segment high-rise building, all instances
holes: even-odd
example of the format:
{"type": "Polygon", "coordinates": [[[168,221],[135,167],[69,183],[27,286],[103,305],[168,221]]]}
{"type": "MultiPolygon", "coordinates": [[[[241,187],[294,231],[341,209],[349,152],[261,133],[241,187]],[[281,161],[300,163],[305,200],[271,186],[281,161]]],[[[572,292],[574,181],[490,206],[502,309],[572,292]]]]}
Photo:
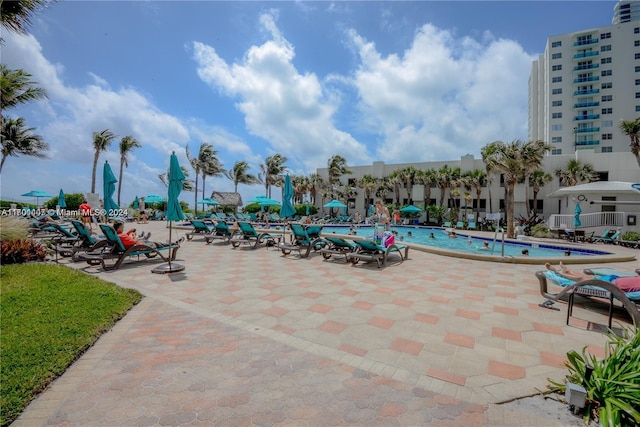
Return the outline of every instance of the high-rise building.
{"type": "Polygon", "coordinates": [[[533,140],[541,139],[552,144],[554,148],[552,155],[566,155],[586,150],[595,153],[629,152],[629,138],[619,131],[619,120],[631,120],[640,116],[640,19],[639,2],[626,2],[615,4],[613,25],[548,37],[544,54],[533,62],[529,83],[529,138],[533,140]]]}

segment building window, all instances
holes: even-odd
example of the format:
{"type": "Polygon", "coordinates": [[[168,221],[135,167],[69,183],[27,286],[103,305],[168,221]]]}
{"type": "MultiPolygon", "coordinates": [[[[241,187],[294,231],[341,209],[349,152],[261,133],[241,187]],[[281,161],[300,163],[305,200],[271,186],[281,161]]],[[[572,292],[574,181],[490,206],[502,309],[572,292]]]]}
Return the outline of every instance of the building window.
{"type": "Polygon", "coordinates": [[[612,88],[612,82],[608,82],[606,83],[602,83],[601,86],[602,89],[607,89],[612,88]]]}
{"type": "Polygon", "coordinates": [[[601,50],[602,52],[607,51],[611,51],[612,48],[611,45],[603,45],[605,46],[601,46],[601,50]]]}
{"type": "Polygon", "coordinates": [[[611,37],[611,33],[609,32],[605,33],[602,33],[600,36],[601,41],[602,40],[606,39],[610,39],[611,37]]]}
{"type": "Polygon", "coordinates": [[[601,71],[601,76],[611,76],[612,74],[612,70],[605,70],[601,71]]]}
{"type": "Polygon", "coordinates": [[[557,107],[562,106],[562,100],[555,100],[557,101],[552,101],[552,105],[553,107],[557,107]]]}
{"type": "Polygon", "coordinates": [[[634,30],[634,34],[636,34],[640,33],[640,27],[635,27],[634,30]]]}
{"type": "Polygon", "coordinates": [[[637,99],[640,98],[640,92],[636,92],[635,94],[635,98],[637,99]]]}
{"type": "Polygon", "coordinates": [[[640,79],[636,79],[635,81],[635,85],[640,85],[640,79]]]}
{"type": "Polygon", "coordinates": [[[612,62],[612,59],[609,57],[605,58],[602,58],[601,60],[601,64],[607,64],[612,62]]]}
{"type": "Polygon", "coordinates": [[[553,77],[552,79],[552,83],[555,83],[562,82],[562,76],[556,76],[558,77],[553,77]]]}
{"type": "Polygon", "coordinates": [[[562,125],[560,124],[556,124],[558,125],[552,125],[551,127],[553,132],[554,131],[561,131],[562,129],[562,125]]]}
{"type": "Polygon", "coordinates": [[[551,47],[554,48],[559,47],[563,44],[562,43],[561,41],[554,41],[553,43],[552,41],[551,47]]]}
{"type": "Polygon", "coordinates": [[[552,54],[552,59],[558,59],[562,58],[562,53],[556,53],[552,54]]]}
{"type": "MultiPolygon", "coordinates": [[[[544,210],[544,199],[537,199],[536,202],[536,211],[541,212],[544,210]]],[[[533,199],[529,199],[529,206],[533,211],[533,199]]]]}
{"type": "Polygon", "coordinates": [[[611,120],[605,120],[607,121],[602,121],[601,124],[602,127],[613,127],[613,121],[611,120]]]}
{"type": "Polygon", "coordinates": [[[612,146],[606,146],[601,147],[601,152],[604,153],[609,153],[613,152],[612,147],[612,146]]]}
{"type": "Polygon", "coordinates": [[[558,137],[552,137],[552,141],[550,142],[555,143],[561,143],[562,141],[562,137],[560,136],[556,136],[558,137]]]}
{"type": "Polygon", "coordinates": [[[558,65],[553,65],[552,67],[552,71],[558,71],[562,70],[562,65],[560,64],[558,65]]]}
{"type": "Polygon", "coordinates": [[[552,113],[552,119],[557,119],[562,118],[562,113],[560,112],[556,112],[558,113],[552,113]]]}
{"type": "Polygon", "coordinates": [[[610,133],[606,134],[602,134],[602,139],[605,140],[612,140],[612,134],[610,133]]]}
{"type": "Polygon", "coordinates": [[[552,94],[554,95],[558,94],[562,94],[562,88],[554,88],[556,89],[552,89],[552,94]]]}
{"type": "Polygon", "coordinates": [[[638,112],[640,112],[640,105],[636,105],[635,107],[635,111],[638,112]]]}
{"type": "Polygon", "coordinates": [[[554,155],[561,155],[562,153],[562,149],[552,149],[551,154],[554,155]]]}
{"type": "Polygon", "coordinates": [[[640,66],[635,66],[635,72],[640,72],[640,66]]]}
{"type": "Polygon", "coordinates": [[[640,53],[635,53],[635,54],[634,58],[636,59],[640,59],[640,53]]]}
{"type": "Polygon", "coordinates": [[[612,95],[603,95],[601,99],[603,103],[604,102],[612,101],[612,95]]]}
{"type": "Polygon", "coordinates": [[[601,114],[612,114],[612,108],[604,108],[601,110],[601,114]]]}
{"type": "Polygon", "coordinates": [[[640,47],[640,40],[635,40],[634,42],[634,46],[638,47],[639,45],[640,47]]]}

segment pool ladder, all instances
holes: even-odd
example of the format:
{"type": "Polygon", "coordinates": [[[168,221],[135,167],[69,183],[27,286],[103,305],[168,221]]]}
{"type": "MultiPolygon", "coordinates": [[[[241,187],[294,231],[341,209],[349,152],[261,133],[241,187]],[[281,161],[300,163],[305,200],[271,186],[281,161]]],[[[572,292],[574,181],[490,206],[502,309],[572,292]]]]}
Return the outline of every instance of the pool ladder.
{"type": "Polygon", "coordinates": [[[501,241],[501,255],[504,259],[504,245],[505,241],[504,234],[504,228],[498,228],[495,230],[494,237],[491,252],[493,254],[495,247],[495,246],[497,239],[498,232],[502,232],[501,241]]]}

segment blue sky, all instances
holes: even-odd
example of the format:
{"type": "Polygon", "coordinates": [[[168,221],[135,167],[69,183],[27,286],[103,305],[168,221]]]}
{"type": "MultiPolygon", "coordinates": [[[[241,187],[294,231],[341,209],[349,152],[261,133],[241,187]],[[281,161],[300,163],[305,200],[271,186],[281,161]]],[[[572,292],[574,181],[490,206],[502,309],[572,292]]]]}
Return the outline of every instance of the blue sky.
{"type": "MultiPolygon", "coordinates": [[[[117,175],[119,166],[118,141],[129,134],[143,145],[132,153],[123,178],[122,204],[127,204],[137,196],[167,192],[157,175],[166,171],[172,150],[186,167],[185,145],[195,154],[202,142],[212,143],[226,168],[243,159],[249,162],[255,175],[266,157],[279,152],[287,157],[290,173],[308,174],[325,165],[330,156],[341,153],[352,166],[380,160],[390,163],[456,159],[468,153],[478,156],[482,145],[495,140],[527,139],[527,84],[532,60],[542,53],[548,36],[611,24],[614,2],[560,1],[519,2],[497,1],[330,2],[122,1],[56,1],[36,16],[28,34],[19,36],[3,30],[2,62],[12,69],[23,68],[48,92],[49,99],[8,111],[10,116],[22,116],[51,146],[48,160],[12,156],[5,162],[1,180],[2,199],[24,200],[20,195],[38,187],[56,196],[61,187],[66,193],[90,191],[93,154],[92,132],[108,129],[118,136],[107,153],[100,155],[99,170],[107,159],[117,175]]],[[[206,190],[233,191],[232,181],[224,177],[207,179],[206,190]]],[[[239,186],[244,201],[264,192],[264,186],[239,186]]],[[[184,193],[180,198],[193,204],[194,193],[184,193]]],[[[95,186],[101,189],[101,172],[95,186]]]]}

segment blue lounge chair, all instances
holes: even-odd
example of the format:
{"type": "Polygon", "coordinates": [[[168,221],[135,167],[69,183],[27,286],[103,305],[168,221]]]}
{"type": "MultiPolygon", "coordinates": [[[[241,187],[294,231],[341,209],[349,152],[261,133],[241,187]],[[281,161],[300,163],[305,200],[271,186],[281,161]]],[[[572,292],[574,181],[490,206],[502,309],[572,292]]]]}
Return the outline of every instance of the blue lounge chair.
{"type": "Polygon", "coordinates": [[[247,222],[242,221],[238,223],[241,232],[235,234],[230,240],[230,242],[233,248],[238,248],[241,244],[245,244],[252,248],[257,248],[260,244],[264,243],[267,245],[271,245],[275,244],[274,237],[268,233],[258,233],[253,226],[253,225],[247,222]]]}
{"type": "Polygon", "coordinates": [[[366,240],[354,240],[354,243],[359,247],[355,252],[347,253],[347,258],[355,265],[361,260],[369,262],[370,261],[376,261],[378,268],[386,265],[389,254],[396,253],[400,256],[402,263],[408,256],[409,247],[405,245],[393,244],[387,247],[375,244],[374,242],[366,240]]]}
{"type": "Polygon", "coordinates": [[[85,226],[80,220],[71,220],[71,224],[76,230],[79,240],[75,242],[71,250],[71,259],[76,262],[80,260],[80,254],[85,253],[96,255],[110,252],[112,244],[108,241],[109,240],[96,238],[85,226]]]}
{"type": "MultiPolygon", "coordinates": [[[[553,304],[558,300],[571,298],[570,305],[574,302],[572,300],[574,293],[583,296],[602,298],[608,300],[610,305],[609,320],[609,327],[611,327],[611,318],[613,306],[613,299],[617,299],[629,314],[633,322],[636,327],[640,325],[640,312],[636,304],[640,303],[640,292],[632,292],[626,293],[613,283],[608,281],[598,279],[606,276],[594,276],[594,279],[584,280],[577,282],[566,278],[552,271],[537,271],[535,274],[539,281],[541,295],[548,300],[539,305],[542,307],[552,309],[553,304]],[[549,282],[561,287],[561,291],[557,293],[553,293],[549,292],[548,287],[549,282]]],[[[568,310],[567,322],[571,312],[568,310]]],[[[591,271],[595,270],[585,270],[585,272],[591,271]]]]}
{"type": "Polygon", "coordinates": [[[336,255],[345,257],[345,262],[349,262],[348,254],[356,251],[360,247],[354,243],[353,243],[341,238],[329,236],[324,237],[324,239],[327,243],[327,246],[321,249],[321,253],[324,259],[327,260],[336,255]]]}
{"type": "Polygon", "coordinates": [[[319,239],[321,236],[321,234],[323,226],[321,225],[307,225],[305,228],[309,238],[314,239],[319,239]]]}
{"type": "Polygon", "coordinates": [[[297,251],[300,255],[301,258],[307,258],[312,250],[318,250],[325,246],[325,244],[320,237],[314,238],[310,237],[305,229],[301,224],[295,223],[289,223],[292,233],[292,243],[281,243],[279,247],[284,256],[289,254],[293,251],[297,251]]]}
{"type": "Polygon", "coordinates": [[[227,223],[221,220],[216,223],[215,227],[211,233],[205,237],[206,243],[209,244],[215,240],[221,240],[225,243],[229,243],[233,237],[235,233],[231,231],[227,223]]]}
{"type": "Polygon", "coordinates": [[[469,221],[468,226],[467,224],[467,229],[470,230],[475,230],[477,227],[475,222],[473,221],[469,221]]]}
{"type": "Polygon", "coordinates": [[[450,221],[446,221],[445,223],[444,221],[443,227],[450,228],[452,227],[452,223],[450,221]]]}
{"type": "Polygon", "coordinates": [[[95,254],[91,253],[81,254],[81,258],[91,265],[96,265],[101,264],[104,270],[113,270],[118,269],[127,258],[137,256],[139,260],[142,255],[147,259],[158,258],[166,262],[175,259],[178,250],[180,246],[179,243],[174,243],[161,247],[154,247],[145,244],[135,245],[129,248],[125,247],[117,233],[111,225],[104,224],[100,224],[100,227],[105,236],[106,240],[112,244],[109,251],[99,254],[95,254]],[[115,260],[115,264],[107,265],[107,260],[115,260]],[[160,252],[167,251],[170,253],[166,257],[160,252]]]}
{"type": "Polygon", "coordinates": [[[464,229],[464,222],[462,221],[458,221],[456,224],[456,228],[459,229],[464,229]]]}
{"type": "Polygon", "coordinates": [[[205,240],[207,235],[212,233],[213,228],[210,228],[203,220],[199,220],[193,219],[195,220],[190,220],[191,224],[194,228],[191,232],[186,234],[187,240],[192,240],[194,236],[198,234],[201,235],[205,235],[205,240]]]}
{"type": "Polygon", "coordinates": [[[616,232],[611,232],[609,233],[614,233],[606,236],[603,236],[599,238],[594,239],[594,242],[601,242],[606,243],[615,244],[619,238],[621,233],[620,231],[614,231],[616,232]]]}

